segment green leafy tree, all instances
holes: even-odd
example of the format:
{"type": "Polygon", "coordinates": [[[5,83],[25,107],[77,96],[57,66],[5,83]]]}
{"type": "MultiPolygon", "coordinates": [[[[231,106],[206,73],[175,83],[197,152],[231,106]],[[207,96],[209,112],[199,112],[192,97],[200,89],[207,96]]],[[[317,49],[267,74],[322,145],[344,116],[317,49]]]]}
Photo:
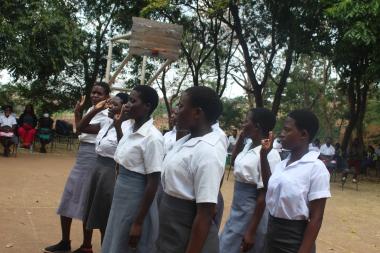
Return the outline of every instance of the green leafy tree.
{"type": "Polygon", "coordinates": [[[0,3],[0,55],[1,53],[0,63],[1,69],[7,69],[11,75],[21,96],[28,98],[29,102],[36,104],[42,102],[47,107],[56,105],[66,106],[72,104],[72,92],[75,93],[79,91],[67,80],[61,78],[63,72],[68,80],[70,77],[70,66],[76,63],[79,59],[82,47],[82,36],[81,32],[78,28],[75,15],[73,13],[73,6],[65,1],[9,1],[5,0],[0,3]],[[57,99],[58,95],[60,99],[61,104],[57,99]]]}
{"type": "Polygon", "coordinates": [[[340,76],[340,86],[347,96],[347,100],[349,107],[349,115],[348,124],[345,131],[342,143],[342,149],[344,150],[348,147],[350,139],[355,128],[362,149],[364,147],[363,140],[364,125],[363,124],[367,107],[368,93],[374,88],[374,84],[379,82],[380,78],[379,72],[380,68],[379,59],[380,45],[379,41],[380,37],[380,1],[376,0],[367,1],[363,0],[339,0],[333,1],[334,5],[326,10],[329,24],[332,28],[331,37],[333,43],[330,56],[340,76]]]}
{"type": "Polygon", "coordinates": [[[286,1],[271,0],[253,1],[232,1],[221,1],[225,4],[220,4],[218,8],[227,8],[228,12],[221,17],[224,21],[235,33],[239,43],[241,56],[243,63],[238,62],[236,67],[240,68],[242,64],[248,80],[247,85],[242,86],[246,91],[254,96],[256,106],[261,107],[265,105],[265,100],[269,100],[272,107],[272,111],[277,114],[280,107],[282,96],[295,59],[300,54],[310,54],[316,50],[320,42],[326,35],[326,29],[323,22],[323,11],[326,5],[320,1],[296,1],[292,0],[286,1]],[[269,83],[274,83],[276,88],[275,92],[271,98],[265,98],[264,95],[269,83]],[[233,18],[228,20],[229,15],[233,18]]]}
{"type": "Polygon", "coordinates": [[[246,113],[249,109],[248,102],[247,104],[247,99],[244,97],[237,97],[235,98],[230,99],[224,98],[222,99],[223,105],[223,113],[220,118],[220,123],[222,128],[226,130],[230,130],[234,128],[241,129],[243,124],[246,117],[246,113]]]}

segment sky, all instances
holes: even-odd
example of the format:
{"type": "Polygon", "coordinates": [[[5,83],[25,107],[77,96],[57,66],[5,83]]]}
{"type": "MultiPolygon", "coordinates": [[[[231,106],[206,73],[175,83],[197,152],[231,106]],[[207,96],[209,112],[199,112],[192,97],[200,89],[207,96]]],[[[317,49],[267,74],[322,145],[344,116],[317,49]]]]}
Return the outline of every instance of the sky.
{"type": "MultiPolygon", "coordinates": [[[[233,84],[231,85],[227,85],[226,89],[224,92],[223,97],[232,98],[245,95],[245,91],[238,85],[237,84],[233,84]]],[[[0,70],[0,85],[3,85],[11,81],[11,78],[7,70],[0,70]]],[[[121,86],[116,84],[116,85],[114,86],[119,87],[121,86]]],[[[158,93],[161,95],[161,92],[158,93]]]]}

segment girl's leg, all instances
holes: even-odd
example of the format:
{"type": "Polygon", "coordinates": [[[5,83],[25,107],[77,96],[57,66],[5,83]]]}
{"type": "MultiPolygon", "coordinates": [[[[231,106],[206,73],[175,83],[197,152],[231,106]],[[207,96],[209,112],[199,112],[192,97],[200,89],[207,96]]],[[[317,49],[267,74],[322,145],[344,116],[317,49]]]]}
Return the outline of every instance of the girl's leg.
{"type": "Polygon", "coordinates": [[[92,248],[92,238],[93,230],[91,229],[87,229],[86,226],[86,222],[83,222],[83,242],[82,247],[85,248],[92,248]]]}
{"type": "Polygon", "coordinates": [[[100,229],[101,237],[101,243],[102,245],[103,241],[105,233],[105,229],[100,229]]]}
{"type": "Polygon", "coordinates": [[[71,228],[72,218],[67,217],[63,216],[60,216],[61,222],[62,240],[63,241],[67,242],[70,241],[70,232],[71,228]]]}

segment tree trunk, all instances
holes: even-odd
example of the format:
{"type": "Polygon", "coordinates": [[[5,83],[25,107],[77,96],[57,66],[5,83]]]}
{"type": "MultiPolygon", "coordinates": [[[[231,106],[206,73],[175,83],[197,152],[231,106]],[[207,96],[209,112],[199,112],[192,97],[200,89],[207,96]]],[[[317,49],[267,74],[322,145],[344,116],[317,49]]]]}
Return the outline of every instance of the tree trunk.
{"type": "Polygon", "coordinates": [[[368,83],[364,83],[362,88],[360,88],[360,103],[358,106],[358,117],[356,127],[357,138],[359,139],[359,146],[360,146],[359,150],[361,150],[360,154],[363,154],[365,149],[364,140],[364,121],[367,105],[367,99],[368,95],[369,85],[368,83]]]}
{"type": "Polygon", "coordinates": [[[245,40],[243,32],[240,18],[239,13],[239,9],[237,5],[232,0],[230,3],[230,9],[234,22],[234,30],[237,36],[240,45],[242,49],[244,60],[248,78],[251,85],[252,86],[253,94],[255,98],[256,107],[263,107],[262,86],[260,86],[257,80],[253,69],[253,65],[246,40],[245,40]]]}
{"type": "Polygon", "coordinates": [[[345,130],[342,142],[342,151],[346,152],[348,147],[351,136],[354,129],[357,123],[358,116],[357,109],[357,98],[355,93],[356,83],[353,77],[351,77],[348,84],[347,97],[348,98],[349,110],[350,115],[349,116],[349,121],[347,126],[345,130]]]}
{"type": "Polygon", "coordinates": [[[284,69],[281,75],[281,78],[279,82],[276,90],[274,99],[272,105],[272,111],[276,116],[280,108],[282,95],[286,86],[288,77],[289,77],[291,66],[293,62],[294,45],[293,41],[294,37],[290,37],[289,40],[288,48],[286,52],[286,60],[284,69]]]}

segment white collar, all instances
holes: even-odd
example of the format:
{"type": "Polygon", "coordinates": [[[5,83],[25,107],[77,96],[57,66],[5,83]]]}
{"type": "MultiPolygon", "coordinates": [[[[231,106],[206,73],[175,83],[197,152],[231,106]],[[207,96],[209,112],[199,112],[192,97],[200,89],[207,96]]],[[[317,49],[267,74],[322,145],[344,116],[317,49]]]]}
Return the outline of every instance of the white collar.
{"type": "MultiPolygon", "coordinates": [[[[148,135],[150,130],[153,125],[153,119],[151,118],[143,124],[135,133],[135,134],[139,134],[143,136],[147,136],[148,135]]],[[[135,123],[135,122],[131,125],[132,131],[135,123]]]]}
{"type": "MultiPolygon", "coordinates": [[[[311,163],[317,161],[319,156],[320,156],[320,152],[313,150],[309,150],[309,152],[303,155],[302,158],[292,163],[285,167],[289,167],[299,163],[311,163]]],[[[286,165],[287,164],[291,156],[290,154],[284,161],[286,165]]]]}
{"type": "Polygon", "coordinates": [[[203,141],[213,146],[215,146],[219,139],[220,138],[219,135],[214,132],[211,132],[202,136],[189,139],[190,135],[190,134],[187,135],[180,139],[183,143],[184,146],[188,146],[189,147],[194,146],[199,142],[203,141]]]}

